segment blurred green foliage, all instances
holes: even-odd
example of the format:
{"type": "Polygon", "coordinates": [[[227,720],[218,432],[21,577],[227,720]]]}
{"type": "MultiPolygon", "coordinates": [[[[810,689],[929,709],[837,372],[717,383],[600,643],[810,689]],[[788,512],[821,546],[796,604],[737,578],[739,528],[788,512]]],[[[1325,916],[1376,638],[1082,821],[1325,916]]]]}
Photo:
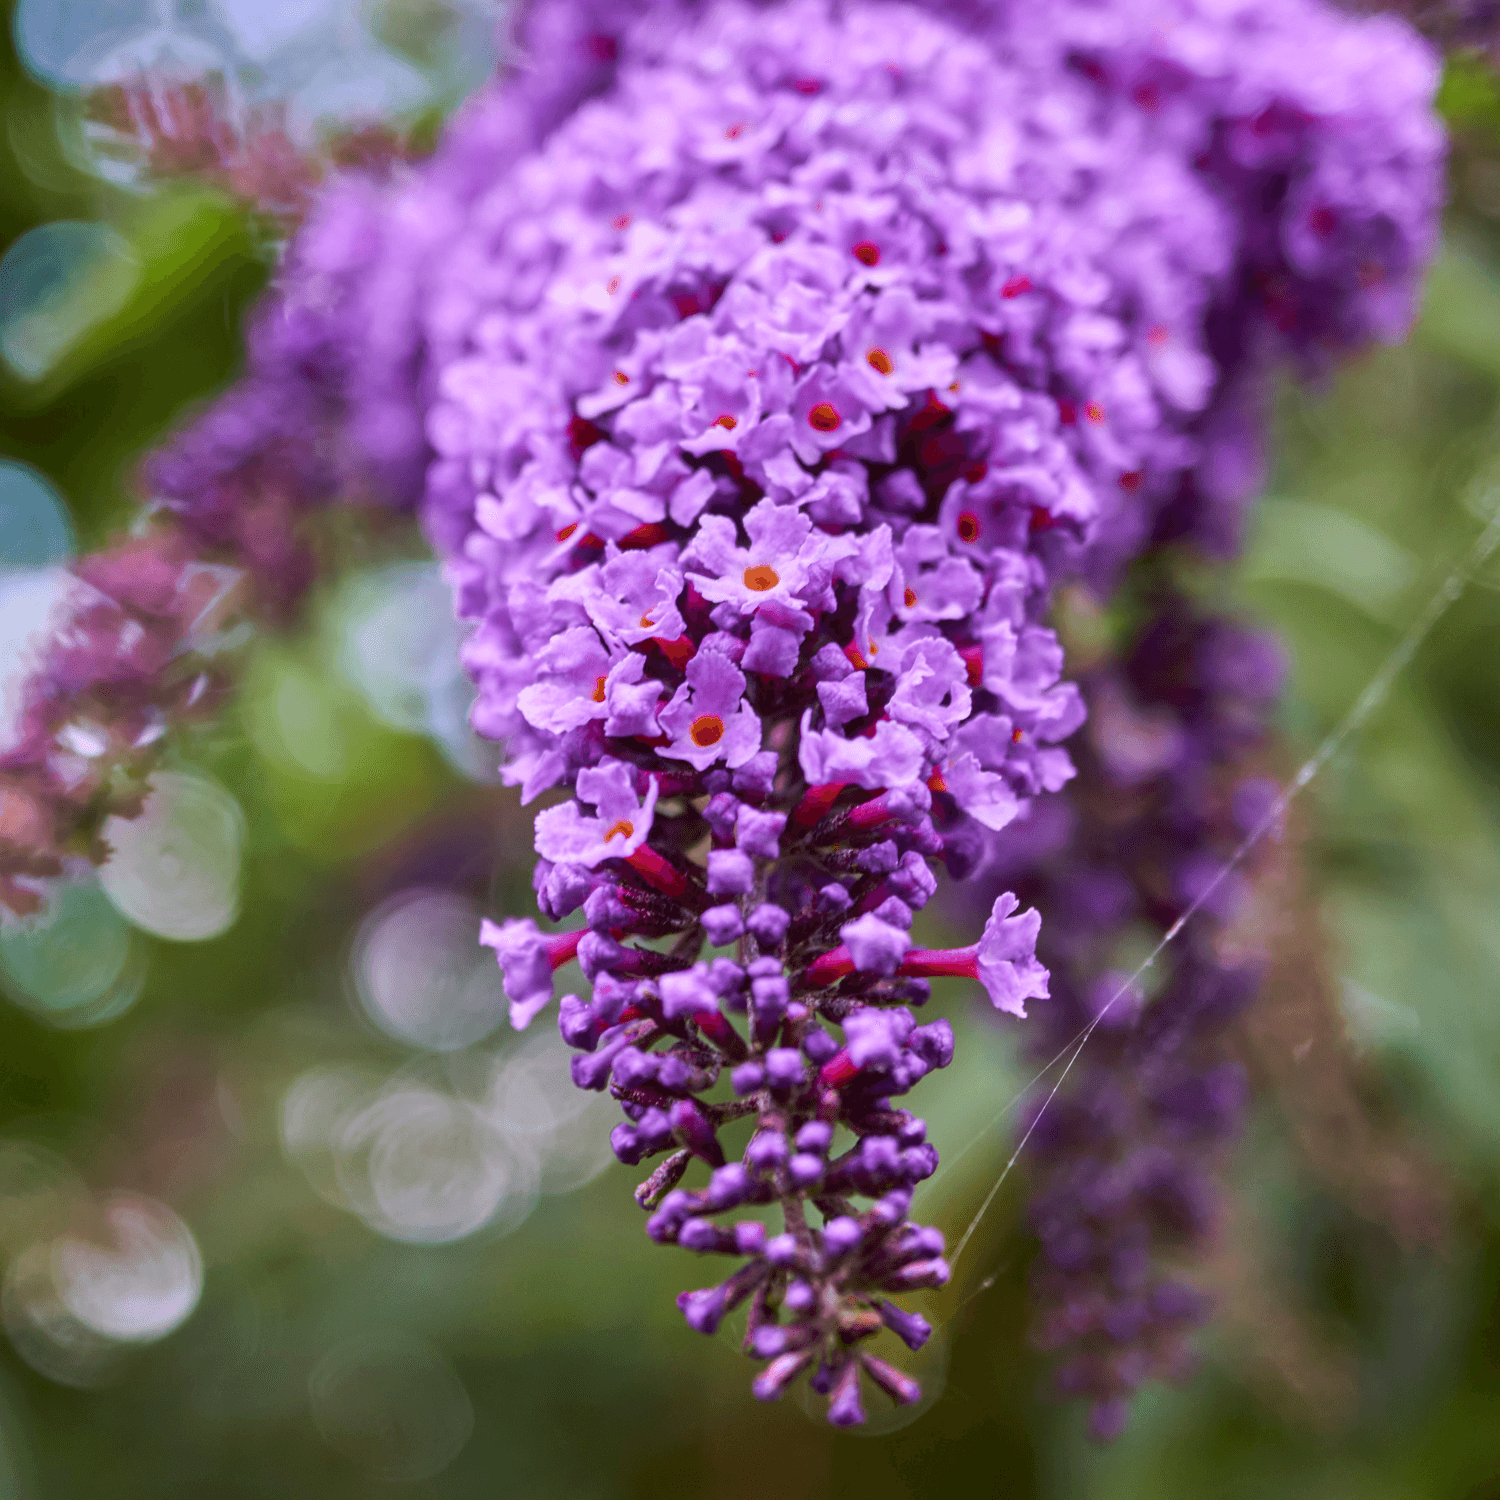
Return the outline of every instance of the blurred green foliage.
{"type": "MultiPolygon", "coordinates": [[[[338,674],[319,626],[254,648],[238,714],[181,752],[236,795],[249,820],[240,921],[221,937],[192,946],[149,939],[147,987],[129,1013],[96,1030],[54,1030],[17,1005],[0,1004],[0,1139],[48,1145],[97,1190],[133,1186],[171,1201],[197,1235],[207,1269],[202,1305],[177,1333],[130,1356],[94,1390],[51,1383],[5,1346],[0,1354],[0,1500],[417,1496],[586,1499],[988,1495],[1145,1500],[1494,1500],[1500,1488],[1500,568],[1493,567],[1452,610],[1383,708],[1315,784],[1308,852],[1327,896],[1330,955],[1374,1114],[1424,1144],[1454,1206],[1437,1251],[1414,1253],[1308,1167],[1286,1119],[1267,1104],[1238,1157],[1238,1188],[1253,1206],[1254,1244],[1278,1308],[1351,1382],[1348,1407],[1330,1421],[1299,1395],[1295,1358],[1279,1367],[1225,1323],[1192,1385],[1145,1395],[1125,1439],[1102,1452],[1084,1440],[1080,1416],[1045,1399],[1043,1369],[1025,1350],[1023,1174],[1006,1184],[952,1285],[927,1310],[944,1325],[927,1365],[937,1399],[898,1431],[835,1435],[790,1401],[758,1407],[731,1335],[709,1342],[686,1331],[671,1299],[713,1271],[645,1241],[624,1167],[541,1205],[517,1231],[428,1247],[385,1240],[318,1196],[282,1148],[277,1121],[291,1082],[319,1063],[417,1075],[426,1064],[358,1018],[347,999],[348,944],[363,915],[390,892],[437,880],[500,910],[526,910],[528,833],[511,797],[459,780],[427,739],[388,727],[338,674]],[[436,1475],[393,1479],[445,1380],[424,1370],[454,1368],[472,1411],[472,1434],[436,1475]],[[330,1358],[380,1340],[396,1370],[380,1403],[343,1413],[330,1358]]],[[[1471,211],[1455,218],[1419,331],[1408,346],[1370,356],[1326,389],[1282,399],[1276,471],[1232,593],[1281,632],[1294,666],[1286,732],[1304,753],[1339,719],[1500,500],[1500,243],[1493,223],[1471,211]]],[[[136,197],[99,185],[59,153],[50,97],[0,54],[0,238],[63,218],[108,222],[128,243],[141,272],[125,304],[82,332],[38,382],[0,374],[0,450],[44,470],[68,499],[85,546],[127,519],[129,474],[142,450],[234,374],[241,320],[268,273],[254,233],[224,202],[189,190],[136,197]]],[[[1011,1047],[956,985],[933,1001],[959,1028],[959,1061],[922,1099],[947,1161],[920,1208],[956,1238],[1011,1150],[1007,1101],[1025,1079],[1011,1047]]],[[[1450,72],[1443,105],[1466,130],[1500,125],[1500,94],[1490,73],[1468,63],[1450,72]]],[[[0,1213],[0,1252],[15,1254],[26,1226],[0,1213]]],[[[499,1033],[474,1052],[481,1059],[516,1045],[499,1033]]],[[[456,1396],[431,1419],[460,1421],[456,1396]]]]}

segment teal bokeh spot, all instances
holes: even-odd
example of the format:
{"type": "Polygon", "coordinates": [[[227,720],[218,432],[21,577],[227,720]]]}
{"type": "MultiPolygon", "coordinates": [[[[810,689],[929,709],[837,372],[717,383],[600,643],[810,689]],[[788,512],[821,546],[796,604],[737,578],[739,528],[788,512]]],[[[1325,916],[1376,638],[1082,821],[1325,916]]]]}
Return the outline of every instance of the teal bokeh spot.
{"type": "Polygon", "coordinates": [[[0,357],[15,375],[32,382],[46,377],[89,333],[116,315],[127,303],[139,279],[141,267],[122,236],[100,223],[62,220],[30,229],[9,247],[0,261],[0,357]]]}
{"type": "Polygon", "coordinates": [[[91,880],[54,890],[44,911],[33,917],[8,921],[0,932],[0,980],[18,1003],[50,1020],[66,1025],[113,993],[125,973],[131,954],[132,930],[95,881],[91,880]]]}
{"type": "Polygon", "coordinates": [[[41,473],[27,465],[11,461],[0,461],[0,568],[39,568],[65,563],[76,551],[73,528],[64,500],[41,473]]]}

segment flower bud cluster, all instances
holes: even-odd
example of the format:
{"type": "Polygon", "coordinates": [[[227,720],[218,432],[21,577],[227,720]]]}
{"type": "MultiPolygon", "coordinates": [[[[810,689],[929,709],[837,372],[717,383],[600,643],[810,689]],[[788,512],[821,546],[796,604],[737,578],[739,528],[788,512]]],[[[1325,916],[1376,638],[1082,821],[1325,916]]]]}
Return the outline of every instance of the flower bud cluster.
{"type": "MultiPolygon", "coordinates": [[[[1156,110],[1114,91],[1131,73],[1118,58],[1053,89],[1091,104],[1109,150],[1142,150],[1201,232],[1172,280],[1122,254],[1131,202],[1116,180],[1103,242],[1070,217],[1069,260],[1038,231],[1041,184],[1075,184],[1025,87],[987,49],[899,8],[859,28],[811,3],[759,13],[720,3],[687,33],[629,32],[611,86],[471,208],[443,272],[426,514],[449,546],[463,610],[478,623],[465,657],[481,691],[475,723],[513,748],[511,775],[529,799],[560,783],[576,795],[537,816],[538,902],[555,921],[583,908],[586,933],[546,939],[526,920],[490,928],[520,1023],[544,1005],[570,944],[595,990],[561,1004],[580,1086],[610,1089],[626,1109],[614,1146],[626,1162],[663,1158],[639,1191],[655,1238],[746,1260],[722,1285],[683,1298],[688,1318],[703,1329],[748,1299],[747,1350],[774,1361],[761,1393],[813,1368],[843,1421],[857,1329],[874,1329],[871,1298],[906,1284],[885,1243],[907,1190],[934,1165],[919,1123],[889,1103],[947,1055],[946,1035],[914,1024],[912,980],[967,972],[1013,1013],[1046,984],[1032,953],[1036,920],[1002,895],[978,945],[938,955],[913,949],[908,927],[930,891],[929,857],[966,873],[980,839],[1071,774],[1058,742],[1080,722],[1041,611],[1059,571],[1109,558],[1201,481],[1209,410],[1225,389],[1208,344],[1152,356],[1174,337],[1200,338],[1216,305],[1309,351],[1370,330],[1375,285],[1335,306],[1311,263],[1277,283],[1297,307],[1240,298],[1236,253],[1271,256],[1241,194],[1256,173],[1319,149],[1310,134],[1218,165],[1140,127],[1156,110]],[[1029,165],[988,178],[950,142],[988,136],[1002,116],[1031,121],[1015,146],[1029,165]],[[768,1240],[759,1218],[724,1224],[726,1214],[775,1207],[786,1227],[768,1240]],[[736,1162],[720,1137],[746,1120],[753,1134],[736,1162]],[[678,1186],[696,1157],[711,1177],[697,1192],[678,1186]],[[1027,174],[1032,206],[1013,217],[1017,174],[1027,174]],[[1176,325],[1150,324],[1170,285],[1176,325]],[[849,1195],[875,1196],[881,1215],[857,1214],[849,1195]],[[998,227],[980,239],[968,228],[981,211],[998,227]],[[835,1126],[854,1143],[830,1155],[835,1126]]],[[[1404,283],[1411,236],[1391,239],[1386,295],[1404,283]]]]}
{"type": "MultiPolygon", "coordinates": [[[[743,1261],[723,1282],[678,1299],[690,1327],[711,1334],[728,1311],[748,1301],[746,1352],[768,1363],[754,1390],[768,1400],[804,1371],[830,1399],[830,1421],[862,1421],[859,1370],[899,1402],[917,1399],[916,1385],[859,1345],[888,1326],[915,1348],[929,1331],[918,1316],[898,1310],[889,1297],[947,1281],[941,1234],[906,1221],[912,1191],[938,1164],[923,1123],[898,1102],[924,1075],[951,1062],[954,1036],[947,1021],[917,1022],[935,973],[979,979],[997,1006],[1023,1016],[1025,999],[1046,996],[1046,973],[1033,958],[1038,916],[1002,895],[979,942],[966,950],[915,949],[908,928],[937,885],[927,859],[942,849],[931,794],[922,783],[887,791],[805,783],[771,756],[769,785],[712,773],[697,799],[676,795],[668,824],[655,789],[664,776],[640,769],[652,789],[640,795],[620,760],[578,773],[578,793],[596,806],[596,823],[650,820],[651,835],[623,857],[604,847],[595,863],[539,863],[539,905],[554,920],[582,911],[586,927],[545,936],[529,918],[486,925],[482,939],[496,950],[516,1024],[525,1024],[552,999],[554,973],[575,957],[593,983],[591,997],[563,996],[558,1013],[578,1087],[611,1092],[626,1116],[610,1138],[621,1162],[657,1164],[636,1190],[653,1240],[743,1261]]],[[[554,822],[575,832],[577,803],[562,803],[538,816],[539,842],[554,822]]]]}
{"type": "Polygon", "coordinates": [[[1131,1396],[1147,1379],[1179,1379],[1192,1366],[1191,1334],[1209,1307],[1192,1283],[1193,1262],[1211,1245],[1226,1146],[1237,1135],[1246,1095],[1244,1071],[1231,1054],[1228,1028],[1258,990],[1263,963],[1230,932],[1246,896],[1242,869],[1211,886],[1243,839],[1264,822],[1279,791],[1263,770],[1284,664],[1272,640],[1169,593],[1157,600],[1123,656],[1084,675],[1089,731],[1076,742],[1080,775],[1067,793],[1072,828],[1021,887],[1048,912],[1042,948],[1053,974],[1052,1000],[1031,1038],[1038,1059],[1050,1057],[1093,1027],[1061,1090],[1022,1119],[1035,1184],[1030,1217],[1042,1251],[1033,1271],[1034,1342],[1057,1357],[1058,1389],[1090,1402],[1093,1434],[1107,1440],[1124,1428],[1131,1396]],[[1151,993],[1118,966],[1130,943],[1153,942],[1200,900],[1192,919],[1149,973],[1166,972],[1151,993]]]}

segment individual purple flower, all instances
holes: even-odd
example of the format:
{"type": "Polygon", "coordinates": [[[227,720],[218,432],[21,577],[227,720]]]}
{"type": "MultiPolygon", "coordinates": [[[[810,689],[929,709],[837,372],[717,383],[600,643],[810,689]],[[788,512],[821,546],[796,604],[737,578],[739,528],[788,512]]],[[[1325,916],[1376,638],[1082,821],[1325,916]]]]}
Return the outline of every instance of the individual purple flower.
{"type": "Polygon", "coordinates": [[[762,810],[742,805],[735,819],[734,836],[737,847],[746,854],[763,859],[775,859],[781,852],[781,839],[788,818],[785,813],[762,810]]]}
{"type": "Polygon", "coordinates": [[[630,652],[613,666],[604,681],[604,731],[607,736],[651,738],[656,737],[659,704],[665,690],[662,682],[646,677],[646,662],[642,654],[630,652]]]}
{"type": "Polygon", "coordinates": [[[528,919],[511,919],[499,924],[486,919],[481,923],[480,943],[493,949],[503,974],[505,993],[510,1002],[510,1017],[513,1027],[522,1030],[553,997],[553,973],[576,956],[582,933],[578,932],[549,937],[540,933],[534,921],[528,919]]]}
{"type": "Polygon", "coordinates": [[[814,528],[812,521],[797,507],[764,500],[750,510],[743,521],[750,545],[739,547],[733,523],[721,516],[705,516],[682,562],[697,591],[708,601],[729,603],[745,616],[780,605],[784,622],[810,622],[802,607],[827,608],[834,567],[857,550],[851,538],[833,538],[814,528]]]}
{"type": "Polygon", "coordinates": [[[910,950],[899,972],[927,977],[954,975],[978,979],[996,1009],[1021,1018],[1026,1016],[1025,1001],[1030,998],[1046,999],[1049,992],[1049,971],[1035,959],[1035,946],[1042,919],[1035,907],[1013,916],[1019,901],[1014,893],[1006,892],[997,897],[979,942],[970,948],[947,950],[910,950]]]}
{"type": "Polygon", "coordinates": [[[994,1008],[1024,1018],[1026,998],[1048,998],[1048,972],[1034,957],[1041,918],[1034,908],[1015,916],[1011,916],[1019,902],[1013,893],[1005,893],[996,901],[977,947],[974,966],[994,1008]]]}
{"type": "Polygon", "coordinates": [[[671,642],[681,638],[686,628],[677,604],[685,584],[680,569],[663,563],[647,551],[621,552],[612,545],[613,554],[602,567],[594,566],[560,580],[548,592],[553,599],[576,599],[587,612],[592,623],[604,638],[629,648],[657,637],[671,642]]]}
{"type": "MultiPolygon", "coordinates": [[[[956,806],[964,813],[986,828],[997,832],[1009,825],[1021,810],[1024,800],[1001,769],[988,770],[977,755],[965,749],[961,749],[941,765],[937,773],[943,790],[953,797],[956,806]]],[[[994,764],[993,741],[982,742],[984,758],[994,764]]],[[[1003,749],[997,765],[1004,768],[1005,758],[1003,749]]]]}
{"type": "Polygon", "coordinates": [[[840,931],[843,943],[848,949],[854,969],[862,971],[891,975],[896,973],[903,957],[911,946],[910,933],[902,928],[882,920],[872,912],[844,925],[840,931]]]}
{"type": "Polygon", "coordinates": [[[611,656],[592,627],[578,626],[559,633],[536,657],[537,680],[520,691],[517,702],[523,716],[535,729],[558,735],[608,715],[609,674],[615,665],[625,666],[625,658],[611,656]]]}
{"type": "Polygon", "coordinates": [[[899,1064],[904,1046],[913,1031],[914,1021],[906,1010],[880,1011],[874,1009],[854,1012],[846,1021],[845,1030],[849,1060],[857,1070],[872,1069],[879,1072],[889,1072],[899,1064]]]}
{"type": "Polygon", "coordinates": [[[902,653],[894,668],[897,675],[897,685],[887,709],[892,718],[913,728],[923,730],[935,740],[945,739],[953,728],[968,718],[972,705],[967,666],[947,638],[935,635],[915,638],[902,653]]]}
{"type": "Polygon", "coordinates": [[[707,857],[707,887],[710,893],[718,895],[748,895],[753,888],[755,870],[750,854],[738,849],[710,850],[707,857]]]}
{"type": "Polygon", "coordinates": [[[899,620],[917,622],[965,619],[975,612],[984,594],[984,576],[969,559],[954,555],[938,527],[914,524],[907,529],[895,553],[895,569],[889,585],[890,606],[899,620]]]}
{"type": "Polygon", "coordinates": [[[753,708],[745,699],[746,677],[724,654],[701,650],[687,665],[685,681],[659,715],[662,732],[670,739],[661,752],[667,757],[686,761],[700,771],[721,761],[733,769],[743,765],[761,748],[761,724],[753,708]]]}
{"type": "MultiPolygon", "coordinates": [[[[900,975],[925,978],[947,976],[979,980],[995,1008],[1023,1019],[1026,1015],[1025,999],[1048,997],[1048,971],[1035,958],[1036,939],[1041,925],[1040,913],[1033,908],[1012,917],[1019,899],[1008,891],[997,897],[979,943],[966,948],[934,950],[905,947],[894,972],[900,975]]],[[[895,942],[880,930],[899,932],[909,942],[909,936],[873,919],[863,919],[855,942],[848,941],[816,958],[808,973],[825,982],[864,966],[856,961],[857,948],[871,965],[883,959],[895,942]]],[[[846,935],[857,924],[848,924],[843,931],[846,935]]]]}
{"type": "Polygon", "coordinates": [[[886,720],[875,725],[874,734],[850,739],[839,733],[812,729],[810,714],[804,719],[799,751],[800,768],[811,785],[853,784],[870,789],[908,783],[918,778],[924,761],[923,743],[909,728],[886,720]]]}
{"type": "Polygon", "coordinates": [[[637,793],[634,769],[620,761],[607,761],[578,773],[577,788],[580,799],[597,809],[592,818],[581,812],[578,802],[567,802],[538,813],[535,824],[536,853],[551,861],[594,868],[606,859],[628,859],[646,844],[652,828],[660,783],[656,777],[648,779],[644,793],[637,793]]]}

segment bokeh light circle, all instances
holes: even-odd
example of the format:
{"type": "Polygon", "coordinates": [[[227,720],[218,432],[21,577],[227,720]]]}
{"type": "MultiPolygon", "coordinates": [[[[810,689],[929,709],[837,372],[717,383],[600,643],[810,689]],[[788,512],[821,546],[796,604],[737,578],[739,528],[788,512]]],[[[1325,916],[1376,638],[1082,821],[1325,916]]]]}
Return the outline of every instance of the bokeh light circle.
{"type": "Polygon", "coordinates": [[[38,1241],[10,1260],[0,1294],[0,1316],[14,1348],[25,1362],[43,1376],[60,1384],[86,1389],[105,1383],[118,1365],[122,1347],[81,1322],[62,1300],[53,1275],[52,1245],[38,1241]]]}
{"type": "Polygon", "coordinates": [[[343,1120],[358,1112],[386,1081],[377,1071],[352,1065],[314,1067],[296,1077],[282,1099],[279,1121],[281,1144],[286,1156],[300,1167],[315,1190],[330,1203],[345,1210],[352,1207],[340,1184],[332,1142],[343,1120]]]}
{"type": "Polygon", "coordinates": [[[436,1348],[413,1339],[377,1335],[348,1340],[327,1352],[309,1378],[309,1400],[317,1430],[329,1445],[379,1480],[410,1482],[430,1478],[448,1466],[464,1447],[473,1431],[474,1411],[470,1397],[451,1363],[436,1348]]]}
{"type": "Polygon", "coordinates": [[[172,1332],[192,1313],[202,1293],[203,1266],[196,1240],[185,1223],[163,1204],[142,1195],[122,1192],[110,1195],[100,1207],[101,1232],[93,1236],[65,1235],[57,1239],[52,1251],[54,1276],[63,1304],[80,1323],[97,1334],[122,1343],[151,1342],[172,1332]]]}
{"type": "Polygon", "coordinates": [[[11,998],[49,1024],[72,1029],[101,1024],[122,1014],[140,997],[147,964],[133,937],[131,928],[91,875],[80,880],[51,882],[43,908],[33,916],[0,918],[0,983],[11,998]]]}
{"type": "Polygon", "coordinates": [[[135,925],[158,936],[181,941],[203,940],[217,935],[232,925],[238,913],[243,817],[238,804],[226,791],[202,777],[182,772],[160,771],[150,778],[151,791],[138,818],[110,817],[102,832],[112,852],[99,874],[100,883],[114,905],[135,925]]]}
{"type": "Polygon", "coordinates": [[[344,580],[331,606],[336,640],[336,663],[341,675],[362,694],[378,718],[395,728],[432,737],[452,766],[473,780],[496,782],[501,748],[475,734],[467,718],[476,693],[461,664],[460,650],[469,628],[456,618],[451,588],[436,563],[407,561],[361,572],[344,580]]]}
{"type": "Polygon", "coordinates": [[[351,951],[350,974],[361,1009],[382,1031],[406,1043],[437,1052],[467,1047],[492,1032],[508,1012],[500,973],[491,952],[478,944],[482,916],[476,904],[453,891],[417,889],[401,893],[372,912],[361,926],[351,951]]]}
{"type": "Polygon", "coordinates": [[[347,8],[338,0],[208,0],[208,13],[226,29],[245,56],[258,62],[271,58],[285,47],[304,41],[333,15],[347,8]]]}
{"type": "Polygon", "coordinates": [[[510,1139],[530,1146],[541,1162],[540,1189],[546,1193],[568,1193],[593,1180],[615,1160],[609,1144],[609,1130],[618,1118],[616,1102],[603,1095],[578,1089],[571,1080],[569,1051],[552,1027],[527,1038],[518,1049],[497,1061],[483,1108],[491,1122],[510,1139]]]}
{"type": "Polygon", "coordinates": [[[59,221],[32,228],[13,242],[0,260],[0,356],[15,374],[27,380],[41,380],[88,331],[114,315],[126,304],[139,279],[140,267],[128,243],[106,225],[82,221],[59,221]]]}
{"type": "Polygon", "coordinates": [[[51,86],[67,88],[84,81],[79,60],[122,40],[152,20],[158,12],[157,0],[17,0],[12,16],[13,37],[19,59],[34,76],[51,86]]]}
{"type": "Polygon", "coordinates": [[[66,503],[48,479],[32,466],[12,460],[0,460],[0,568],[46,568],[69,561],[76,549],[74,530],[66,503]]]}
{"type": "Polygon", "coordinates": [[[412,1243],[443,1243],[467,1237],[481,1228],[511,1227],[529,1214],[537,1193],[536,1163],[511,1145],[465,1102],[413,1082],[396,1081],[360,1111],[341,1121],[334,1141],[340,1183],[352,1206],[371,1226],[388,1237],[412,1243]]]}

